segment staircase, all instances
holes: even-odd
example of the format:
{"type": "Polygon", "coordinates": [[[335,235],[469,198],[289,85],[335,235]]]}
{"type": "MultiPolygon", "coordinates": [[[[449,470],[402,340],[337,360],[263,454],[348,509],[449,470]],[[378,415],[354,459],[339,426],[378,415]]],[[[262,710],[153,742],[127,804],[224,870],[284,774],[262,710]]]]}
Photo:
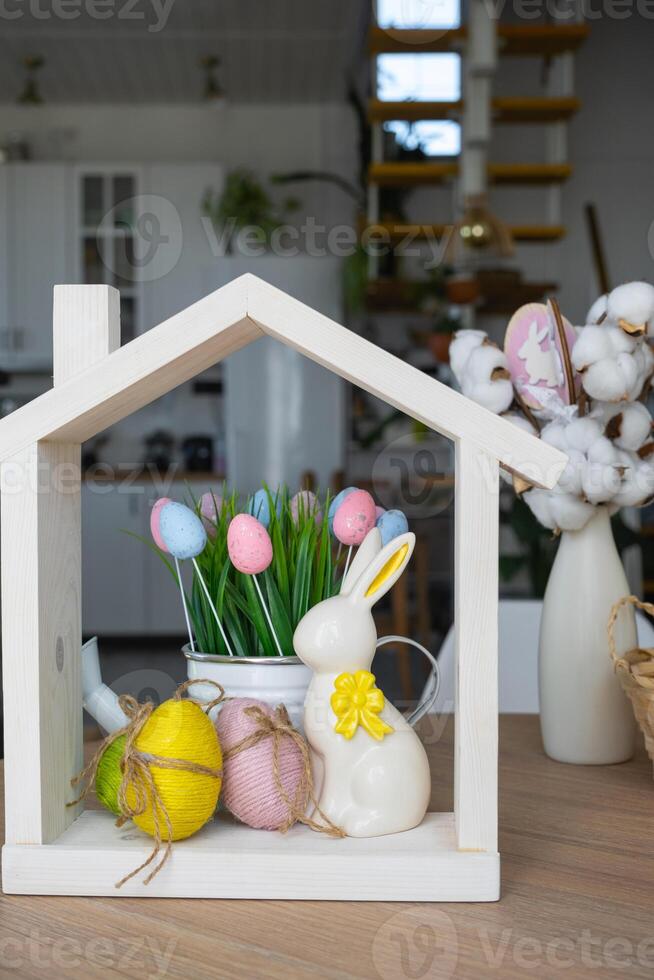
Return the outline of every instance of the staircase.
{"type": "MultiPolygon", "coordinates": [[[[511,228],[515,241],[547,243],[560,240],[565,234],[561,210],[561,185],[571,176],[572,168],[567,159],[567,123],[581,106],[573,91],[574,53],[588,36],[588,27],[582,23],[567,24],[492,25],[496,35],[494,41],[498,58],[519,56],[546,59],[548,66],[548,94],[543,97],[507,97],[490,99],[490,126],[547,125],[546,159],[537,163],[486,163],[485,168],[487,184],[519,187],[538,186],[546,188],[546,215],[525,215],[525,222],[511,228]]],[[[467,118],[465,100],[445,102],[387,102],[374,97],[369,101],[368,118],[372,126],[372,160],[368,175],[368,224],[378,226],[380,222],[379,188],[451,184],[455,187],[463,169],[463,154],[475,152],[473,139],[470,147],[465,144],[467,118]],[[426,120],[452,120],[463,122],[464,145],[458,161],[453,159],[413,162],[389,162],[384,160],[383,124],[395,120],[414,122],[426,120]]],[[[429,54],[455,51],[462,55],[462,76],[466,78],[466,88],[484,101],[484,94],[490,91],[495,62],[469,72],[465,60],[470,58],[468,30],[464,27],[444,31],[385,29],[373,25],[369,35],[369,51],[372,61],[373,90],[376,94],[376,56],[383,53],[429,54]]],[[[394,241],[410,232],[416,237],[440,236],[454,217],[443,214],[444,222],[434,222],[434,214],[423,224],[381,223],[394,241]]],[[[457,204],[453,195],[453,212],[457,204]]]]}

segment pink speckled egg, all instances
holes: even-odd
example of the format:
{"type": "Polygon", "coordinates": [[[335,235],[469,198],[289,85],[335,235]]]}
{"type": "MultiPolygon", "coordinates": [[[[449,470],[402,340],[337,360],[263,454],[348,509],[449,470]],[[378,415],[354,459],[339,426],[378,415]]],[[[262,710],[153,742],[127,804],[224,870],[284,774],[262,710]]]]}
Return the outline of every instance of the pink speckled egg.
{"type": "Polygon", "coordinates": [[[372,497],[366,490],[356,490],[345,498],[334,516],[334,533],[336,537],[342,544],[347,546],[360,545],[369,531],[376,525],[376,507],[372,497]]]}
{"type": "Polygon", "coordinates": [[[220,518],[220,514],[222,506],[222,497],[209,491],[202,495],[200,502],[200,515],[208,535],[212,538],[216,536],[217,530],[216,526],[220,518]]]}
{"type": "Polygon", "coordinates": [[[298,524],[301,514],[305,517],[312,515],[315,522],[318,525],[322,523],[323,516],[315,494],[310,491],[300,491],[292,497],[289,504],[290,508],[291,516],[295,524],[298,524]]]}
{"type": "Polygon", "coordinates": [[[160,527],[160,521],[161,511],[165,505],[172,502],[170,498],[162,497],[156,501],[151,510],[150,523],[151,534],[156,545],[162,551],[167,552],[168,550],[161,536],[160,527]]]}
{"type": "Polygon", "coordinates": [[[271,540],[264,526],[255,518],[248,514],[239,514],[234,517],[229,526],[227,536],[227,542],[230,559],[237,570],[245,574],[257,574],[262,572],[270,565],[273,555],[271,540]]]}

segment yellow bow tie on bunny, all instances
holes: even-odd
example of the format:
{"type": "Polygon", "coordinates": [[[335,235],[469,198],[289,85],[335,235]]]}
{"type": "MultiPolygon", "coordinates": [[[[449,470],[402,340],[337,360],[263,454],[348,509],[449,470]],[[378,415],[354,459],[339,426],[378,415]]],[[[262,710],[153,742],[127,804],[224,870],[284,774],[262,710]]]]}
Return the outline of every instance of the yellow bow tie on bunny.
{"type": "Polygon", "coordinates": [[[383,692],[375,686],[375,677],[370,671],[360,670],[355,673],[342,673],[334,681],[335,690],[330,699],[330,705],[338,719],[334,731],[349,740],[353,737],[359,726],[363,727],[371,737],[379,741],[395,730],[378,716],[385,704],[385,698],[383,692]]]}

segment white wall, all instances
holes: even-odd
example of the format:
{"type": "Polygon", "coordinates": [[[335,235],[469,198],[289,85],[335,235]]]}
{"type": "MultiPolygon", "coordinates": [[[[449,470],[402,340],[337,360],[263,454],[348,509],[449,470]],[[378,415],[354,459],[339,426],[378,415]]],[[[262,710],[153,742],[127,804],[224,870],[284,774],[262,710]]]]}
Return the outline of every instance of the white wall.
{"type": "Polygon", "coordinates": [[[654,218],[652,179],[654,172],[654,128],[652,124],[652,93],[654,89],[654,61],[652,54],[654,23],[636,16],[618,22],[606,19],[592,24],[590,40],[579,52],[577,66],[577,90],[583,108],[570,127],[570,149],[576,172],[564,192],[564,214],[570,235],[558,246],[563,307],[574,317],[582,315],[599,290],[592,273],[590,245],[584,222],[583,207],[586,200],[596,203],[604,237],[610,277],[614,286],[627,279],[639,278],[654,281],[654,260],[648,245],[648,233],[654,218]]]}
{"type": "MultiPolygon", "coordinates": [[[[247,167],[264,176],[293,169],[322,169],[349,176],[356,172],[356,132],[352,111],[344,104],[260,105],[227,105],[221,109],[196,105],[112,105],[108,106],[58,105],[25,108],[14,105],[0,105],[0,145],[11,131],[22,134],[29,144],[35,159],[60,159],[80,161],[131,162],[217,162],[228,168],[247,167]]],[[[340,221],[352,211],[349,200],[342,192],[322,185],[303,185],[283,190],[282,195],[298,193],[308,213],[328,221],[340,221]]]]}

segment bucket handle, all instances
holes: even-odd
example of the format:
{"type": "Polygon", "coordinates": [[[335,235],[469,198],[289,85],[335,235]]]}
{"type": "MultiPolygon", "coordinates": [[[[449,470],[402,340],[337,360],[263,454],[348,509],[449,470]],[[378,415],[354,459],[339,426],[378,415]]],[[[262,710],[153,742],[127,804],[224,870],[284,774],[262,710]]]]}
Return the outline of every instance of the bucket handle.
{"type": "Polygon", "coordinates": [[[391,643],[400,643],[409,645],[421,651],[430,662],[431,670],[422,692],[421,697],[416,708],[405,716],[407,722],[413,727],[427,714],[434,704],[438,696],[440,685],[440,672],[436,658],[420,643],[410,638],[396,635],[388,635],[378,639],[376,649],[391,643]]]}

